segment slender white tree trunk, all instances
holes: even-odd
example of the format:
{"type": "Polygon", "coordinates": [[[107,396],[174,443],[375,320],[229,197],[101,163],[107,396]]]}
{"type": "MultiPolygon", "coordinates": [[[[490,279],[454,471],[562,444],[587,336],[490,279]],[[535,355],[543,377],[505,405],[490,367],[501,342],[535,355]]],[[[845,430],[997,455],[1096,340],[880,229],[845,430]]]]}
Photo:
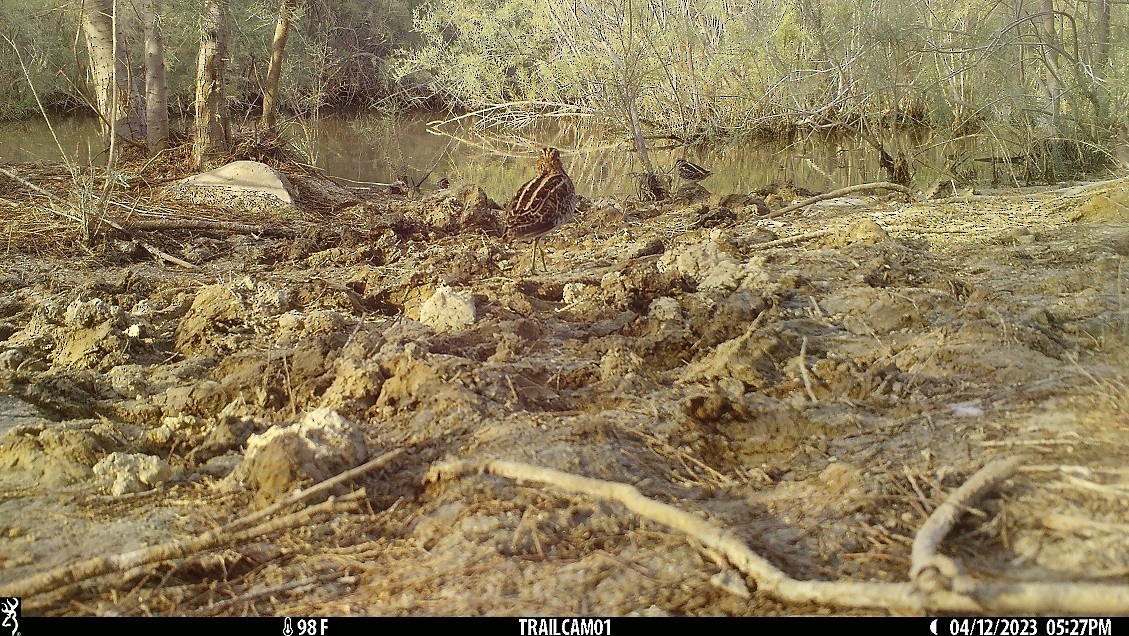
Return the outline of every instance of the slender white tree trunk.
{"type": "Polygon", "coordinates": [[[291,19],[292,11],[291,0],[279,0],[279,13],[271,48],[271,54],[264,89],[261,121],[259,126],[264,129],[274,128],[280,75],[291,19]]]}
{"type": "MultiPolygon", "coordinates": [[[[115,0],[85,0],[82,12],[82,24],[88,50],[96,105],[100,118],[104,141],[107,147],[116,149],[117,142],[122,140],[139,144],[143,143],[145,132],[144,120],[139,108],[140,97],[131,85],[124,40],[120,35],[120,24],[115,18],[117,8],[115,0]]],[[[116,163],[116,152],[111,152],[110,165],[116,163]]]]}
{"type": "Polygon", "coordinates": [[[224,78],[226,63],[226,18],[227,0],[203,0],[203,29],[198,59],[195,105],[195,135],[194,158],[197,166],[203,168],[206,163],[226,153],[230,147],[230,119],[224,91],[224,78]]]}
{"type": "MultiPolygon", "coordinates": [[[[1093,54],[1093,67],[1095,75],[1102,80],[1111,76],[1110,58],[1111,0],[1098,0],[1097,19],[1095,27],[1095,40],[1093,54]]],[[[1101,132],[1110,125],[1110,103],[1109,91],[1099,82],[1095,82],[1094,97],[1096,126],[1101,132]]]]}
{"type": "Polygon", "coordinates": [[[168,117],[167,94],[166,65],[162,34],[159,27],[156,0],[144,0],[142,8],[142,16],[145,38],[145,94],[148,148],[151,153],[155,153],[168,147],[168,117]]]}
{"type": "Polygon", "coordinates": [[[1053,0],[1043,0],[1041,8],[1044,13],[1040,29],[1043,48],[1043,60],[1045,64],[1045,84],[1047,104],[1050,118],[1049,129],[1052,134],[1057,129],[1061,112],[1061,100],[1063,89],[1060,79],[1058,63],[1059,56],[1057,50],[1058,42],[1053,0]]]}

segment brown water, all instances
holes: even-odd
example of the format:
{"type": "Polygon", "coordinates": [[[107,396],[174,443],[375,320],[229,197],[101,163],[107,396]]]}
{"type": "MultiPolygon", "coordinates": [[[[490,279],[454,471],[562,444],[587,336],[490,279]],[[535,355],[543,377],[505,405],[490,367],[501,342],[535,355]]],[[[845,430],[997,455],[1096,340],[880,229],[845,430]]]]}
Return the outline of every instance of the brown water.
{"type": "MultiPolygon", "coordinates": [[[[611,141],[572,127],[558,126],[518,134],[486,133],[455,125],[429,126],[430,116],[414,115],[393,120],[371,116],[325,118],[290,124],[286,133],[299,155],[335,176],[378,187],[404,175],[416,181],[427,177],[422,187],[430,190],[442,176],[454,183],[475,182],[501,203],[534,173],[534,158],[538,146],[553,145],[562,149],[563,160],[580,193],[590,197],[636,194],[634,174],[643,170],[642,163],[626,142],[611,141]]],[[[871,147],[853,140],[806,139],[762,141],[701,148],[659,147],[651,151],[651,160],[659,169],[668,169],[682,156],[714,171],[702,184],[714,192],[747,192],[784,179],[810,189],[824,191],[848,185],[888,179],[871,147]]],[[[0,123],[0,163],[59,159],[63,153],[80,164],[105,160],[95,120],[81,116],[53,120],[57,144],[43,119],[0,123]]],[[[975,183],[1017,184],[1027,180],[1022,168],[996,165],[970,159],[994,154],[968,145],[956,149],[952,144],[928,145],[928,140],[919,140],[914,166],[917,189],[930,187],[946,157],[957,153],[967,158],[965,168],[975,183]]]]}

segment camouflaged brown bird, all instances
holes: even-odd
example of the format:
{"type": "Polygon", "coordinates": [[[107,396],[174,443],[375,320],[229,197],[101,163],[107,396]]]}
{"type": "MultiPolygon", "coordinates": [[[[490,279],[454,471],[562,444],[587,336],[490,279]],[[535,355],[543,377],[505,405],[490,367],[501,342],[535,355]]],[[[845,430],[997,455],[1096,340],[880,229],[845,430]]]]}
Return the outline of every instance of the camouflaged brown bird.
{"type": "MultiPolygon", "coordinates": [[[[541,150],[537,162],[538,176],[521,186],[509,204],[507,216],[507,225],[503,238],[508,241],[533,241],[531,272],[535,270],[540,237],[552,231],[571,218],[576,208],[577,198],[574,185],[562,166],[559,149],[546,147],[541,150]]],[[[542,262],[544,266],[544,258],[542,253],[542,262]]]]}
{"type": "Polygon", "coordinates": [[[709,176],[713,172],[697,164],[688,161],[684,159],[678,159],[675,165],[677,169],[679,176],[688,181],[699,181],[709,176]]]}

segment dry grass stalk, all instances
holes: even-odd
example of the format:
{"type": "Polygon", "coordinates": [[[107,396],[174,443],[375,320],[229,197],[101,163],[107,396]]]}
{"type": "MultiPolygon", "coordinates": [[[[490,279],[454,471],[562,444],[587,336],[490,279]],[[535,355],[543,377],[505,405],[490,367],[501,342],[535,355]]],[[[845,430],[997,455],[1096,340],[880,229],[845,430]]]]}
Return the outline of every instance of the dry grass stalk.
{"type": "Polygon", "coordinates": [[[338,578],[337,575],[291,581],[278,585],[245,592],[238,596],[220,601],[214,602],[191,614],[195,616],[207,616],[218,615],[239,605],[245,605],[265,597],[271,597],[285,593],[294,594],[302,592],[315,590],[338,578]]]}
{"type": "MultiPolygon", "coordinates": [[[[1112,614],[1129,605],[1129,586],[1063,583],[976,583],[960,593],[944,589],[928,591],[913,583],[885,583],[838,581],[800,581],[790,577],[767,560],[752,551],[730,531],[716,524],[671,506],[645,497],[634,486],[585,477],[520,462],[493,460],[482,462],[449,460],[435,463],[425,476],[425,483],[455,479],[474,474],[487,473],[522,482],[534,481],[577,493],[619,502],[638,515],[680,531],[709,550],[718,552],[743,573],[755,580],[760,590],[781,601],[793,603],[814,603],[841,607],[897,610],[993,613],[1112,614]]],[[[1012,470],[1019,460],[989,464],[990,472],[981,471],[951,496],[937,511],[946,516],[933,515],[940,521],[926,524],[927,535],[922,541],[923,546],[935,546],[960,510],[960,504],[1012,470]]]]}

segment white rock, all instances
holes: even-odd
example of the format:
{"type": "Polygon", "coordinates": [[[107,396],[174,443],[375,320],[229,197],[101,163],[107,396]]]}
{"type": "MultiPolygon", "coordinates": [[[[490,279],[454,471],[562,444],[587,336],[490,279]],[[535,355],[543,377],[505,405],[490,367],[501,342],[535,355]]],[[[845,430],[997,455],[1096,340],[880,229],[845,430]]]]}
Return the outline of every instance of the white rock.
{"type": "Polygon", "coordinates": [[[283,314],[278,317],[278,322],[279,330],[283,332],[289,332],[298,331],[303,325],[305,317],[303,313],[296,310],[292,310],[283,314]]]}
{"type": "Polygon", "coordinates": [[[743,268],[738,262],[720,249],[717,242],[710,241],[701,245],[690,245],[678,250],[672,250],[663,254],[658,263],[660,271],[676,271],[680,274],[697,282],[700,289],[708,290],[733,290],[737,288],[745,276],[743,268]]]}
{"type": "Polygon", "coordinates": [[[109,493],[115,496],[152,489],[171,477],[171,468],[165,460],[151,455],[114,452],[97,463],[93,468],[96,478],[109,493]]]}
{"type": "Polygon", "coordinates": [[[473,324],[476,318],[476,309],[473,297],[468,294],[457,292],[446,286],[440,286],[435,292],[423,305],[420,311],[420,322],[438,331],[452,332],[473,324]]]}
{"type": "Polygon", "coordinates": [[[956,417],[978,417],[984,415],[984,410],[979,406],[978,401],[969,401],[965,402],[945,404],[956,417]]]}
{"type": "Polygon", "coordinates": [[[116,308],[97,297],[88,301],[76,300],[68,305],[65,312],[65,319],[68,324],[80,327],[89,327],[103,322],[114,316],[116,308]]]}
{"type": "Polygon", "coordinates": [[[649,310],[650,317],[656,320],[665,322],[666,321],[680,320],[682,316],[682,308],[679,302],[674,298],[663,296],[654,299],[651,304],[649,310]]]}
{"type": "Polygon", "coordinates": [[[579,302],[589,295],[589,285],[582,283],[577,283],[567,283],[563,286],[562,295],[562,299],[567,303],[571,305],[579,302]]]}
{"type": "Polygon", "coordinates": [[[142,299],[135,304],[128,312],[132,315],[138,317],[150,316],[154,313],[154,309],[148,299],[142,299]]]}
{"type": "Polygon", "coordinates": [[[0,369],[6,369],[15,370],[26,358],[26,354],[18,349],[8,349],[0,354],[0,369]]]}
{"type": "Polygon", "coordinates": [[[242,465],[239,469],[237,477],[255,487],[268,490],[274,488],[295,486],[306,480],[321,481],[368,460],[368,451],[362,427],[327,407],[308,412],[300,422],[288,425],[276,425],[261,434],[250,436],[242,465]]]}

